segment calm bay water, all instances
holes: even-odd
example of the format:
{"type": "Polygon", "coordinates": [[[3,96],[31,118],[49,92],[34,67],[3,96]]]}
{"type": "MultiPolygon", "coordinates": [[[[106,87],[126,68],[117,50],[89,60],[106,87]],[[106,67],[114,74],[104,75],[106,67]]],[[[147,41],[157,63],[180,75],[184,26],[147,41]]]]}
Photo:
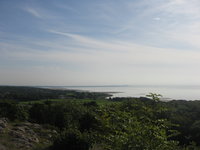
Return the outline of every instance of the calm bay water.
{"type": "Polygon", "coordinates": [[[68,89],[79,90],[95,92],[108,92],[112,93],[113,97],[137,97],[144,96],[150,93],[150,92],[159,94],[163,95],[162,100],[173,100],[171,99],[180,100],[200,100],[200,85],[176,86],[143,86],[139,85],[141,86],[69,86],[55,87],[57,88],[68,89]]]}

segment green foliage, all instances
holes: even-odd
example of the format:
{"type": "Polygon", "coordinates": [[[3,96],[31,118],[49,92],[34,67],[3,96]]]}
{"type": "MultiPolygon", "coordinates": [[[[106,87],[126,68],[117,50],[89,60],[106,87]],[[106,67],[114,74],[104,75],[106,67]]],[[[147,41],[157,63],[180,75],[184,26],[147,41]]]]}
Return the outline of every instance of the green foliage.
{"type": "Polygon", "coordinates": [[[101,123],[96,117],[95,114],[94,114],[90,112],[87,112],[81,116],[79,120],[79,128],[81,132],[85,131],[96,130],[98,129],[101,123]]]}
{"type": "Polygon", "coordinates": [[[131,101],[125,102],[119,105],[106,106],[100,110],[100,117],[102,121],[103,127],[103,131],[97,135],[96,139],[99,140],[94,142],[100,142],[104,143],[104,148],[110,150],[114,149],[117,150],[133,150],[144,149],[151,150],[153,149],[158,150],[173,149],[177,147],[177,143],[174,141],[168,141],[168,137],[167,132],[170,126],[170,124],[167,120],[163,119],[158,119],[153,116],[154,110],[150,107],[145,106],[144,104],[136,100],[132,102],[131,101]]]}
{"type": "Polygon", "coordinates": [[[6,99],[10,100],[25,101],[29,101],[45,99],[59,99],[57,98],[64,99],[87,99],[85,98],[94,99],[104,99],[110,95],[106,93],[84,92],[83,92],[72,90],[65,90],[41,88],[34,87],[12,86],[0,86],[0,100],[6,99]]]}
{"type": "Polygon", "coordinates": [[[89,102],[85,102],[83,105],[87,107],[98,107],[98,105],[96,101],[91,101],[89,102]]]}
{"type": "Polygon", "coordinates": [[[75,103],[70,101],[63,103],[53,103],[48,101],[44,103],[37,103],[32,105],[30,109],[30,118],[36,122],[46,124],[50,124],[55,126],[61,129],[61,133],[55,140],[53,145],[53,149],[66,149],[66,146],[69,150],[72,149],[89,149],[90,146],[95,145],[100,145],[105,150],[144,150],[142,149],[151,150],[162,150],[169,149],[167,150],[177,149],[177,142],[168,139],[175,133],[171,129],[171,123],[160,115],[165,109],[160,105],[158,95],[152,94],[153,100],[147,103],[138,99],[131,99],[120,103],[116,103],[98,106],[97,103],[92,102],[82,103],[75,103]]]}
{"type": "Polygon", "coordinates": [[[78,104],[74,103],[70,101],[66,101],[65,103],[48,103],[50,102],[44,103],[36,103],[31,106],[30,111],[30,119],[34,121],[35,122],[43,124],[48,124],[53,125],[61,129],[63,128],[67,128],[77,126],[79,118],[84,111],[84,107],[78,104]]]}
{"type": "Polygon", "coordinates": [[[85,134],[81,134],[81,132],[77,130],[73,129],[72,129],[65,131],[58,136],[54,142],[53,147],[52,145],[52,150],[67,150],[65,149],[70,150],[89,150],[90,145],[88,141],[86,136],[83,135],[85,134]]]}
{"type": "Polygon", "coordinates": [[[150,93],[147,95],[146,96],[151,98],[152,100],[156,102],[160,101],[160,97],[163,97],[161,96],[163,95],[154,93],[150,93]]]}
{"type": "Polygon", "coordinates": [[[5,100],[1,100],[0,103],[0,117],[6,117],[10,119],[11,120],[26,120],[28,117],[27,107],[26,109],[25,106],[21,105],[14,101],[5,100]]]}
{"type": "Polygon", "coordinates": [[[199,124],[200,108],[200,101],[170,101],[172,102],[165,103],[165,106],[169,108],[169,112],[168,110],[166,119],[171,120],[171,122],[178,125],[179,126],[175,126],[171,129],[176,130],[181,134],[176,135],[170,139],[176,140],[180,142],[180,145],[184,145],[185,146],[190,145],[191,142],[194,142],[198,145],[196,146],[200,146],[200,144],[199,137],[200,139],[199,130],[200,132],[199,128],[200,122],[199,124]]]}
{"type": "Polygon", "coordinates": [[[108,100],[98,100],[102,95],[95,94],[85,92],[81,93],[61,91],[61,92],[38,89],[38,92],[35,88],[33,92],[29,92],[33,89],[28,88],[23,92],[24,88],[19,89],[19,93],[17,92],[12,93],[12,88],[9,88],[9,92],[3,91],[2,92],[0,87],[0,98],[5,97],[24,100],[32,95],[36,94],[32,99],[46,98],[62,96],[69,98],[70,96],[72,100],[63,99],[59,101],[55,99],[46,101],[45,100],[31,103],[20,103],[15,101],[5,100],[0,100],[0,117],[6,117],[12,120],[26,120],[45,125],[57,129],[60,134],[55,140],[52,148],[57,149],[80,149],[87,150],[85,149],[121,150],[174,150],[185,149],[183,150],[197,149],[200,144],[200,119],[200,101],[178,101],[164,102],[160,101],[161,94],[157,94],[151,93],[146,96],[150,98],[116,98],[108,100]],[[83,145],[79,147],[74,145],[83,145]]]}

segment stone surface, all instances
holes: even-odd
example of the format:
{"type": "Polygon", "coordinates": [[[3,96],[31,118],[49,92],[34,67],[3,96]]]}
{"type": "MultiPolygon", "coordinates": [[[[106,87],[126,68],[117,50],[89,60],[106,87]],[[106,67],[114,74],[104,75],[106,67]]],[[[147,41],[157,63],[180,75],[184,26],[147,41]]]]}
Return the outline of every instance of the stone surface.
{"type": "MultiPolygon", "coordinates": [[[[44,144],[50,144],[52,141],[53,137],[57,135],[57,131],[55,130],[46,129],[40,125],[38,124],[27,122],[15,123],[15,124],[8,122],[9,121],[5,118],[0,118],[0,135],[2,136],[9,137],[8,139],[4,139],[7,143],[11,143],[16,149],[23,150],[29,150],[33,148],[37,143],[44,144]]],[[[5,146],[1,144],[2,141],[0,139],[0,146],[0,150],[10,150],[9,147],[5,147],[5,146]]]]}
{"type": "Polygon", "coordinates": [[[0,142],[0,150],[7,150],[5,146],[3,146],[0,142]]]}
{"type": "Polygon", "coordinates": [[[0,118],[0,127],[5,128],[7,127],[7,119],[5,118],[0,118]]]}

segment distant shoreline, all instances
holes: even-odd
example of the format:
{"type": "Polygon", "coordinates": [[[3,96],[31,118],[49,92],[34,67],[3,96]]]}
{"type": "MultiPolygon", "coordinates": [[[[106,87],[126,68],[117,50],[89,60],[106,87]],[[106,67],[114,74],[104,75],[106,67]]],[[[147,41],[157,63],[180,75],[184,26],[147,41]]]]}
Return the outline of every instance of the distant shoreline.
{"type": "Polygon", "coordinates": [[[129,98],[140,97],[144,97],[151,92],[151,93],[155,93],[163,95],[164,96],[160,99],[164,101],[179,100],[184,100],[189,101],[200,100],[200,85],[188,85],[184,86],[180,85],[173,86],[167,85],[155,85],[157,86],[149,85],[146,86],[142,85],[138,85],[140,86],[134,85],[124,85],[116,86],[118,85],[113,85],[109,86],[108,85],[104,86],[44,86],[47,87],[59,89],[72,90],[79,91],[92,92],[107,93],[113,95],[111,96],[112,98],[117,97],[125,97],[129,98]]]}
{"type": "Polygon", "coordinates": [[[108,85],[102,86],[104,85],[94,86],[19,86],[13,85],[15,86],[9,85],[3,85],[6,87],[16,87],[43,88],[47,89],[64,90],[68,90],[82,92],[101,93],[109,94],[111,98],[118,97],[146,97],[147,94],[151,93],[155,93],[163,95],[162,99],[163,101],[180,100],[192,101],[196,100],[200,100],[200,85],[174,85],[155,85],[157,86],[149,85],[146,86],[142,85],[138,85],[140,86],[134,85],[108,85]]]}

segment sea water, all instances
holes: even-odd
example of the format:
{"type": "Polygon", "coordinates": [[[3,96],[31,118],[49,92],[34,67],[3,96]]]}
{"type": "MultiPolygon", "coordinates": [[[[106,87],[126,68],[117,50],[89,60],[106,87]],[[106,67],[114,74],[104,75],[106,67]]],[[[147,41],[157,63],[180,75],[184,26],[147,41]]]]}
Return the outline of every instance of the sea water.
{"type": "Polygon", "coordinates": [[[200,85],[134,85],[122,85],[116,86],[110,85],[112,86],[68,86],[56,87],[58,88],[67,89],[80,90],[94,92],[107,92],[112,94],[112,97],[145,97],[147,94],[152,93],[161,94],[162,96],[161,100],[167,100],[165,101],[172,100],[200,100],[200,85]]]}

